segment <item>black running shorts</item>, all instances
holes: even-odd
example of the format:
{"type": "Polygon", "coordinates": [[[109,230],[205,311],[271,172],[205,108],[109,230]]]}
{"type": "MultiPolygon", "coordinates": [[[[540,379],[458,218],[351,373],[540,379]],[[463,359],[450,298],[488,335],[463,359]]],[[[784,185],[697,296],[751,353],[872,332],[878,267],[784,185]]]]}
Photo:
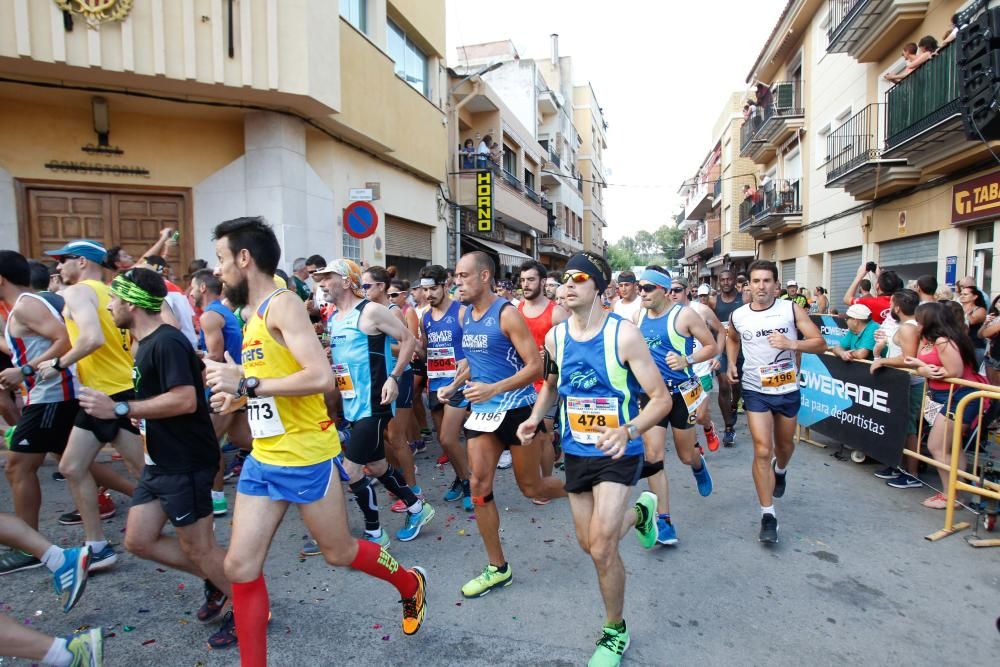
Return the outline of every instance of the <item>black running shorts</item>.
{"type": "Polygon", "coordinates": [[[46,403],[35,403],[25,406],[12,434],[9,451],[16,453],[35,454],[53,453],[59,456],[63,453],[79,409],[77,399],[46,403]]]}
{"type": "Polygon", "coordinates": [[[615,483],[631,487],[636,485],[639,481],[643,466],[643,455],[624,456],[617,460],[605,455],[593,456],[578,456],[564,452],[565,462],[565,490],[569,493],[582,493],[591,491],[594,486],[602,482],[615,483]]]}
{"type": "Polygon", "coordinates": [[[155,471],[155,466],[146,465],[132,497],[132,507],[149,503],[158,500],[170,523],[175,527],[188,526],[213,513],[211,490],[217,472],[217,468],[206,468],[187,473],[160,473],[155,471]]]}
{"type": "MultiPolygon", "coordinates": [[[[505,448],[516,445],[522,445],[517,435],[517,430],[520,425],[529,418],[533,409],[534,405],[526,405],[512,410],[508,410],[503,420],[494,432],[482,432],[466,429],[467,438],[473,438],[490,435],[495,436],[505,448]]],[[[538,426],[537,433],[543,433],[547,431],[543,420],[538,426]]]]}
{"type": "MultiPolygon", "coordinates": [[[[672,406],[670,412],[656,425],[665,428],[673,428],[679,430],[685,430],[693,427],[697,419],[697,415],[690,415],[683,397],[680,393],[671,393],[672,406]]],[[[644,409],[649,401],[649,397],[645,394],[640,394],[639,399],[640,409],[644,409]]]]}
{"type": "Polygon", "coordinates": [[[392,416],[387,414],[362,418],[352,423],[351,435],[347,442],[342,444],[344,456],[350,462],[361,465],[379,461],[385,458],[384,432],[392,416]]]}
{"type": "MultiPolygon", "coordinates": [[[[78,411],[75,421],[74,426],[93,433],[100,443],[111,443],[117,437],[119,430],[123,429],[138,436],[139,432],[128,417],[108,419],[100,419],[90,416],[82,408],[78,411]]],[[[111,399],[116,402],[130,401],[135,399],[135,391],[130,390],[111,395],[111,399]]]]}

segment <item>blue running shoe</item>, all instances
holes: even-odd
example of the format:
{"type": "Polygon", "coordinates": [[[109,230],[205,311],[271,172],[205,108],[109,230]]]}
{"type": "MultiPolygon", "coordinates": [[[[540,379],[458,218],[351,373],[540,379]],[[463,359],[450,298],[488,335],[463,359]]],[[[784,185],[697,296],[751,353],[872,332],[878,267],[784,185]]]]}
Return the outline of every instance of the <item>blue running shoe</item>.
{"type": "Polygon", "coordinates": [[[464,490],[461,481],[456,477],[451,486],[444,496],[444,502],[453,502],[459,500],[463,497],[464,490]]]}
{"type": "Polygon", "coordinates": [[[65,562],[53,575],[54,587],[63,604],[64,613],[68,613],[75,605],[83,594],[88,578],[88,568],[90,564],[90,550],[88,546],[64,549],[65,562]]]}
{"type": "Polygon", "coordinates": [[[90,573],[102,571],[110,568],[116,564],[117,560],[117,556],[115,551],[109,542],[99,553],[91,553],[88,569],[90,573]]]}
{"type": "Polygon", "coordinates": [[[701,469],[696,471],[692,468],[693,473],[697,483],[698,490],[701,496],[706,497],[712,493],[713,487],[713,482],[703,455],[700,457],[701,465],[701,469]]]}
{"type": "Polygon", "coordinates": [[[673,545],[677,544],[678,540],[675,528],[663,518],[658,518],[656,523],[657,527],[657,534],[656,543],[663,545],[673,545]]]}
{"type": "Polygon", "coordinates": [[[435,511],[429,503],[424,502],[420,512],[414,513],[407,511],[405,525],[397,532],[396,537],[401,541],[410,541],[417,537],[420,531],[421,527],[430,522],[435,515],[435,511]]]}

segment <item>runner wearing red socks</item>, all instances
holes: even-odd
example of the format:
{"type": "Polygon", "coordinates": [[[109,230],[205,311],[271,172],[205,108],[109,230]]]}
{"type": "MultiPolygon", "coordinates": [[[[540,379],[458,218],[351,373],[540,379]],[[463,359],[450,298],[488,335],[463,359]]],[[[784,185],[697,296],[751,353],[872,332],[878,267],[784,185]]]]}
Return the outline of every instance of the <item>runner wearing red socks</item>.
{"type": "Polygon", "coordinates": [[[215,228],[216,250],[223,282],[247,294],[251,313],[243,338],[242,366],[206,360],[208,383],[213,392],[213,407],[226,412],[246,403],[249,426],[254,438],[253,451],[244,464],[238,487],[230,545],[224,569],[232,584],[234,613],[243,667],[266,665],[269,604],[263,569],[269,545],[290,503],[294,503],[327,561],[332,565],[349,566],[393,584],[401,595],[404,634],[415,635],[424,620],[426,581],[422,568],[404,569],[390,554],[371,543],[360,543],[349,532],[344,498],[334,457],[341,451],[338,436],[327,415],[323,395],[336,385],[332,369],[310,323],[304,304],[291,291],[274,288],[273,275],[280,257],[280,246],[270,226],[260,217],[230,219],[215,228]]]}

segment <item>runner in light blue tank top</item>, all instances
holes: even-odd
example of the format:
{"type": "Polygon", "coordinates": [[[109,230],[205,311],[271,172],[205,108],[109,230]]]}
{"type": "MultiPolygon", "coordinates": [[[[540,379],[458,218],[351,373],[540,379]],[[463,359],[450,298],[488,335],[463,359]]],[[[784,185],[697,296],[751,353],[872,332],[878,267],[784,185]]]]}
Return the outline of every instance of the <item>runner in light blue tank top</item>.
{"type": "MultiPolygon", "coordinates": [[[[42,380],[37,372],[23,378],[26,388],[25,405],[59,402],[77,398],[78,382],[72,369],[64,369],[49,379],[42,380]]],[[[4,332],[7,344],[10,350],[13,365],[18,368],[25,366],[28,362],[41,356],[52,346],[52,340],[38,335],[31,334],[20,337],[16,337],[11,334],[11,327],[7,327],[4,332]]],[[[29,292],[25,292],[20,295],[12,308],[12,313],[23,299],[34,299],[42,304],[62,323],[62,315],[43,297],[29,292]]]]}
{"type": "MultiPolygon", "coordinates": [[[[500,325],[501,310],[508,306],[513,307],[506,299],[496,298],[482,317],[477,321],[473,316],[473,308],[467,308],[463,324],[462,347],[469,364],[471,381],[493,384],[512,376],[526,366],[510,340],[502,331],[500,325]]],[[[524,387],[499,394],[484,402],[471,404],[472,413],[493,413],[533,405],[538,396],[531,384],[524,387]]]]}
{"type": "Polygon", "coordinates": [[[669,389],[673,391],[676,386],[695,378],[691,365],[679,371],[671,369],[667,362],[667,355],[671,352],[683,358],[694,353],[694,337],[683,336],[677,332],[676,325],[677,318],[683,306],[673,305],[665,315],[655,318],[649,317],[647,309],[641,308],[639,326],[654,360],[669,389]]]}
{"type": "Polygon", "coordinates": [[[381,393],[383,385],[391,370],[393,365],[390,338],[384,333],[371,336],[360,330],[358,324],[362,311],[370,302],[364,299],[341,319],[335,314],[328,321],[333,367],[341,393],[345,418],[351,422],[377,414],[393,414],[395,405],[381,405],[381,393]],[[349,380],[351,387],[345,391],[349,380]]]}

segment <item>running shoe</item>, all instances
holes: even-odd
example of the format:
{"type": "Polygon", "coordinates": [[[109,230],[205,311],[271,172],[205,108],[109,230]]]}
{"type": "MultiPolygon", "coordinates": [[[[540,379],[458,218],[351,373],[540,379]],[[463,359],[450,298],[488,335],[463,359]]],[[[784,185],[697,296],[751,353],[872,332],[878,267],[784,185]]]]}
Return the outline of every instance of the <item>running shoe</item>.
{"type": "Polygon", "coordinates": [[[700,456],[701,468],[697,471],[692,468],[692,471],[697,483],[698,491],[702,497],[708,497],[712,492],[713,488],[713,484],[711,476],[708,470],[704,456],[700,456]]]}
{"type": "MultiPolygon", "coordinates": [[[[921,502],[924,507],[942,510],[947,508],[947,496],[942,493],[937,493],[921,502]]],[[[960,506],[956,500],[955,507],[960,506]]]]}
{"type": "Polygon", "coordinates": [[[101,667],[103,663],[103,639],[102,630],[98,627],[75,634],[65,638],[67,642],[66,649],[73,657],[69,667],[101,667]]]}
{"type": "Polygon", "coordinates": [[[438,458],[436,462],[438,466],[442,466],[448,464],[450,460],[448,455],[445,453],[438,458]]]}
{"type": "Polygon", "coordinates": [[[426,452],[427,444],[422,438],[421,440],[413,441],[410,446],[414,454],[421,454],[426,452]]]}
{"type": "Polygon", "coordinates": [[[224,480],[230,480],[234,478],[238,479],[242,471],[243,464],[247,456],[244,450],[240,450],[229,462],[224,473],[224,480]]]}
{"type": "Polygon", "coordinates": [[[385,530],[381,530],[378,537],[371,536],[369,533],[365,532],[363,539],[374,543],[378,545],[382,548],[387,548],[390,544],[390,539],[385,530]]]}
{"type": "Polygon", "coordinates": [[[735,431],[727,428],[724,432],[722,442],[723,440],[723,446],[728,448],[735,446],[735,431]]]}
{"type": "Polygon", "coordinates": [[[622,658],[624,653],[630,645],[630,638],[627,628],[620,631],[606,626],[602,630],[602,636],[597,642],[597,648],[588,662],[588,667],[616,667],[621,664],[622,658]]]}
{"type": "Polygon", "coordinates": [[[0,575],[10,574],[16,572],[36,568],[41,566],[42,562],[31,554],[28,554],[16,549],[10,549],[0,556],[0,575]]]}
{"type": "Polygon", "coordinates": [[[305,557],[318,556],[323,554],[317,542],[313,539],[309,539],[304,542],[302,549],[300,551],[300,556],[305,557]]]}
{"type": "Polygon", "coordinates": [[[774,473],[775,483],[772,495],[775,498],[782,498],[786,489],[786,484],[787,468],[785,473],[780,474],[776,472],[776,459],[772,459],[771,466],[774,473]]]}
{"type": "Polygon", "coordinates": [[[551,499],[546,497],[540,497],[538,498],[532,498],[531,501],[533,504],[541,506],[548,505],[551,501],[551,499]]]}
{"type": "Polygon", "coordinates": [[[424,502],[420,512],[414,513],[407,511],[404,527],[399,530],[396,535],[397,539],[401,541],[411,541],[419,535],[421,528],[432,520],[435,515],[435,511],[429,503],[424,502]]]}
{"type": "MultiPolygon", "coordinates": [[[[99,489],[98,498],[98,507],[100,519],[105,520],[112,518],[116,513],[117,509],[114,501],[106,490],[99,489]]],[[[58,520],[61,525],[78,525],[82,524],[82,519],[78,511],[74,511],[62,514],[58,520]]]]}
{"type": "Polygon", "coordinates": [[[504,450],[500,457],[497,465],[497,469],[502,469],[502,470],[511,468],[512,464],[512,460],[511,455],[509,450],[504,450]]]}
{"type": "Polygon", "coordinates": [[[672,524],[665,519],[658,517],[656,521],[657,533],[656,542],[661,545],[667,545],[669,546],[677,544],[678,540],[675,528],[672,524]]]}
{"type": "Polygon", "coordinates": [[[657,516],[656,511],[657,499],[656,495],[648,491],[643,491],[634,506],[636,513],[636,520],[635,527],[639,541],[642,547],[646,549],[652,548],[655,545],[657,537],[656,518],[657,516]]]}
{"type": "Polygon", "coordinates": [[[924,486],[920,480],[906,472],[900,472],[900,474],[894,478],[887,481],[887,485],[891,487],[900,489],[917,488],[924,486]]]}
{"type": "Polygon", "coordinates": [[[474,511],[474,504],[472,498],[470,480],[462,480],[463,493],[462,502],[464,510],[468,512],[474,511]]]}
{"type": "Polygon", "coordinates": [[[463,496],[464,491],[461,480],[456,477],[448,491],[445,494],[443,498],[445,502],[454,502],[460,500],[463,496]]]}
{"type": "Polygon", "coordinates": [[[415,566],[411,571],[417,579],[417,591],[413,597],[401,600],[403,607],[402,629],[405,635],[412,636],[418,632],[424,619],[427,607],[426,596],[426,573],[422,567],[415,566]]]}
{"type": "Polygon", "coordinates": [[[233,612],[230,610],[225,613],[221,627],[208,638],[207,642],[210,649],[219,649],[228,648],[238,644],[238,641],[233,612]]]}
{"type": "Polygon", "coordinates": [[[52,473],[52,478],[54,481],[58,481],[62,482],[66,480],[65,476],[61,473],[57,471],[56,471],[52,473]]]}
{"type": "Polygon", "coordinates": [[[223,613],[230,601],[223,591],[219,589],[207,579],[204,582],[204,602],[197,612],[196,617],[199,623],[206,624],[218,619],[223,613]]]}
{"type": "Polygon", "coordinates": [[[899,469],[896,467],[890,466],[875,472],[874,476],[880,479],[888,480],[896,478],[900,473],[899,469]]]}
{"type": "Polygon", "coordinates": [[[221,451],[224,453],[231,453],[236,451],[240,448],[234,444],[226,437],[224,443],[221,447],[221,451]]]}
{"type": "Polygon", "coordinates": [[[513,583],[512,572],[512,568],[508,562],[505,572],[500,572],[498,568],[492,564],[488,565],[480,575],[465,584],[461,589],[463,596],[467,598],[476,598],[484,596],[494,589],[501,587],[507,587],[513,583]]]}
{"type": "Polygon", "coordinates": [[[227,500],[224,496],[220,498],[213,498],[212,502],[213,506],[213,516],[225,516],[228,512],[228,507],[227,500]]]}
{"type": "Polygon", "coordinates": [[[63,604],[64,613],[68,613],[75,605],[83,594],[88,578],[88,569],[90,562],[90,551],[88,546],[64,549],[64,563],[53,575],[54,587],[63,604]]]}
{"type": "Polygon", "coordinates": [[[776,518],[773,514],[765,513],[761,519],[761,526],[759,536],[759,541],[763,543],[771,543],[773,544],[778,542],[778,523],[776,518]]]}
{"type": "Polygon", "coordinates": [[[710,452],[714,452],[718,450],[720,445],[720,440],[715,429],[713,424],[711,428],[705,432],[707,446],[710,452]]]}
{"type": "Polygon", "coordinates": [[[102,571],[110,568],[116,564],[117,560],[117,556],[113,547],[109,543],[98,553],[91,553],[88,569],[90,573],[102,571]]]}

